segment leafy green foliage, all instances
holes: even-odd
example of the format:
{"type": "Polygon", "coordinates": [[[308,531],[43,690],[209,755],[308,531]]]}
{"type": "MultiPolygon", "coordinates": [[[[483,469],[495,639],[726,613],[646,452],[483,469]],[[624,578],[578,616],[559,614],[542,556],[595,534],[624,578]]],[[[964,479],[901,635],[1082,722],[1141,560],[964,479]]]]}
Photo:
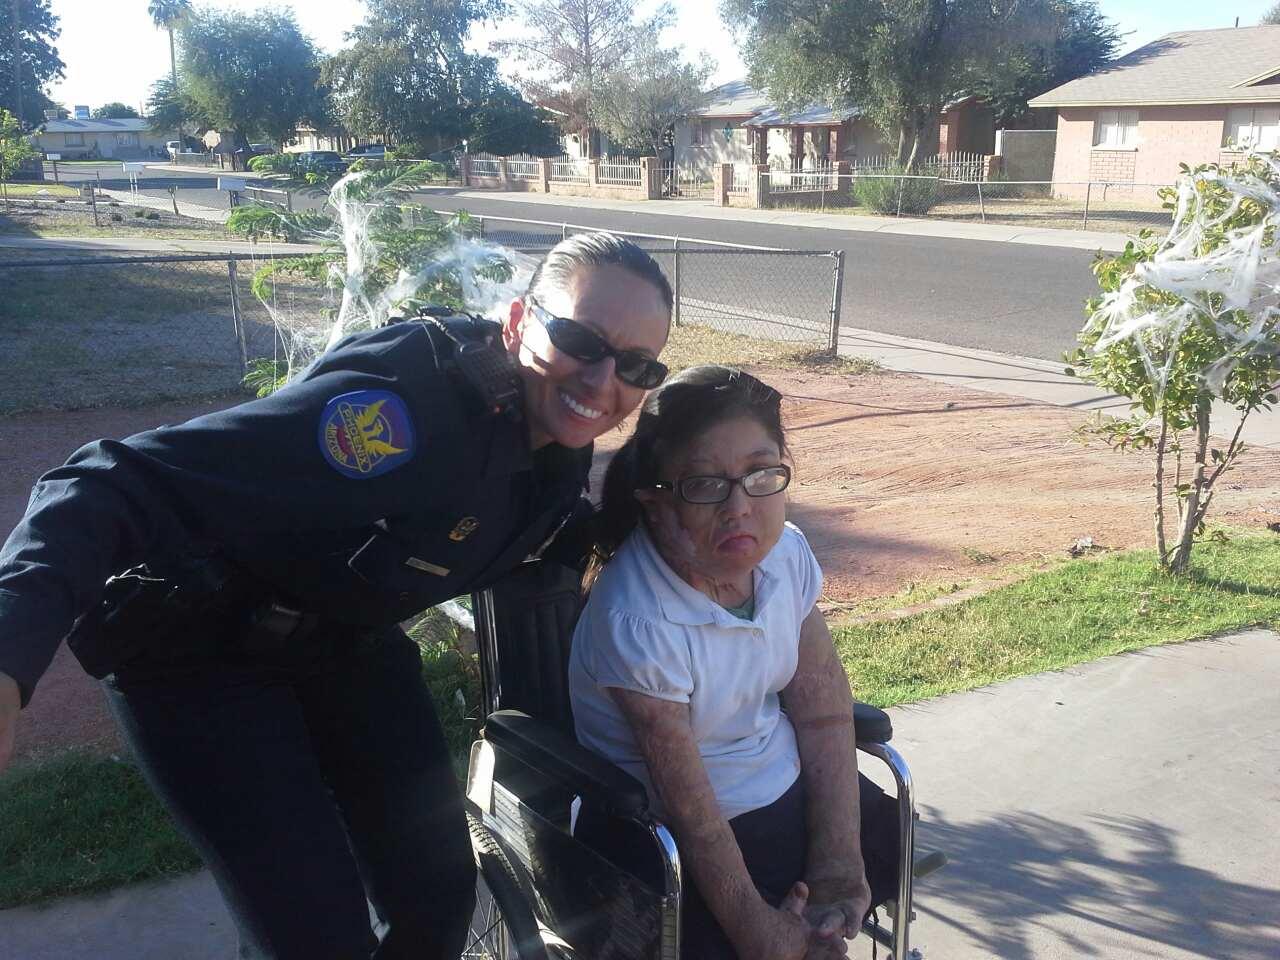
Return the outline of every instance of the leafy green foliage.
{"type": "Polygon", "coordinates": [[[137,110],[121,102],[115,101],[103,105],[93,110],[91,116],[96,119],[139,119],[140,115],[137,110]]]}
{"type": "Polygon", "coordinates": [[[247,13],[200,8],[179,21],[183,94],[195,110],[217,128],[234,131],[242,143],[258,133],[282,143],[303,119],[322,125],[327,118],[326,99],[319,85],[318,52],[299,29],[291,12],[270,9],[247,13]]]}
{"type": "Polygon", "coordinates": [[[464,47],[472,24],[498,16],[504,7],[500,0],[369,0],[367,18],[350,33],[352,43],[324,63],[324,80],[332,89],[336,108],[346,128],[359,135],[387,134],[400,143],[412,143],[421,150],[419,156],[453,146],[471,133],[477,114],[495,94],[506,89],[498,77],[494,58],[470,53],[464,47]]]}
{"type": "Polygon", "coordinates": [[[277,173],[287,175],[291,175],[297,172],[297,159],[296,155],[284,153],[253,156],[248,162],[248,167],[251,171],[259,173],[277,173]]]}
{"type": "Polygon", "coordinates": [[[244,386],[254,392],[256,397],[261,398],[268,396],[285,385],[289,371],[288,364],[282,361],[264,358],[255,358],[249,362],[243,381],[244,386]]]}
{"type": "Polygon", "coordinates": [[[17,115],[20,125],[29,128],[42,124],[44,111],[59,107],[45,94],[49,84],[64,75],[64,64],[59,56],[56,43],[60,33],[59,18],[52,11],[51,0],[4,0],[0,5],[0,106],[17,115]],[[15,73],[13,62],[15,27],[14,18],[16,13],[20,27],[19,68],[15,73]],[[21,87],[14,88],[14,79],[19,81],[21,87]]]}
{"type": "Polygon", "coordinates": [[[853,195],[858,204],[881,214],[920,216],[926,214],[938,200],[938,183],[935,177],[905,174],[903,168],[894,167],[886,170],[882,176],[878,172],[874,175],[858,176],[853,178],[853,195]]]}
{"type": "Polygon", "coordinates": [[[1031,50],[1055,50],[1073,10],[1088,4],[1066,0],[840,0],[818,4],[802,0],[721,0],[721,16],[747,36],[745,56],[753,83],[766,89],[783,110],[795,110],[816,102],[856,106],[877,125],[885,136],[898,142],[898,160],[911,169],[923,135],[956,92],[975,90],[986,76],[1006,70],[1004,65],[1018,58],[1040,61],[1031,50]]]}
{"type": "MultiPolygon", "coordinates": [[[[1217,165],[1183,166],[1183,180],[1194,190],[1171,237],[1193,238],[1192,260],[1202,272],[1202,289],[1186,291],[1150,280],[1150,267],[1169,259],[1170,243],[1145,230],[1116,257],[1101,257],[1092,265],[1103,295],[1087,302],[1090,320],[1079,336],[1081,346],[1067,355],[1067,372],[1132,401],[1134,412],[1129,418],[1100,420],[1081,429],[1083,438],[1098,437],[1116,450],[1154,451],[1157,552],[1162,565],[1185,570],[1195,535],[1202,530],[1215,483],[1245,447],[1238,438],[1248,415],[1276,404],[1280,387],[1280,316],[1257,312],[1254,303],[1233,310],[1217,287],[1224,265],[1211,273],[1204,261],[1235,247],[1242,233],[1261,228],[1263,251],[1274,247],[1279,213],[1275,191],[1280,188],[1280,170],[1266,159],[1255,155],[1226,179],[1217,165]],[[1210,408],[1215,401],[1224,402],[1239,411],[1238,427],[1225,449],[1210,447],[1210,408]],[[1151,320],[1133,324],[1130,335],[1113,338],[1107,320],[1116,304],[1131,302],[1133,312],[1151,320]],[[1173,497],[1178,513],[1177,549],[1166,549],[1164,497],[1173,497]],[[1188,233],[1188,211],[1198,208],[1195,233],[1188,233]],[[1191,452],[1190,475],[1183,478],[1183,453],[1191,452]],[[1189,433],[1193,442],[1184,448],[1183,435],[1189,433]]],[[[1179,202],[1176,188],[1161,190],[1165,207],[1173,211],[1179,202]]]]}
{"type": "Polygon", "coordinates": [[[7,182],[27,160],[36,158],[39,154],[21,133],[18,119],[7,110],[0,108],[0,184],[7,182]]]}
{"type": "Polygon", "coordinates": [[[654,156],[660,156],[668,129],[677,121],[687,116],[705,101],[704,89],[714,67],[712,63],[704,62],[696,66],[682,63],[679,51],[663,48],[652,38],[639,42],[622,66],[606,74],[597,97],[597,113],[600,127],[616,142],[626,147],[645,151],[654,156]]]}

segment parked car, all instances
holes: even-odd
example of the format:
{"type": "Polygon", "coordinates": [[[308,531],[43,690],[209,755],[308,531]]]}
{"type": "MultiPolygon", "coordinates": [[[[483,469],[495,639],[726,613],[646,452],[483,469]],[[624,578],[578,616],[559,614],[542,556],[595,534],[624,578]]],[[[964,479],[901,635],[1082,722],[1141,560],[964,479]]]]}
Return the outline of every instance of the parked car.
{"type": "Polygon", "coordinates": [[[346,171],[348,165],[336,151],[303,151],[296,154],[298,166],[304,173],[311,172],[325,174],[340,174],[346,171]]]}
{"type": "Polygon", "coordinates": [[[275,152],[275,149],[271,143],[259,142],[261,143],[250,143],[249,146],[248,156],[251,158],[257,156],[267,155],[275,152]]]}
{"type": "Polygon", "coordinates": [[[367,144],[356,146],[345,155],[347,159],[351,160],[360,159],[385,159],[386,147],[384,144],[367,144]]]}
{"type": "Polygon", "coordinates": [[[182,142],[174,139],[166,142],[166,150],[170,158],[172,159],[176,157],[177,153],[181,152],[182,142]]]}

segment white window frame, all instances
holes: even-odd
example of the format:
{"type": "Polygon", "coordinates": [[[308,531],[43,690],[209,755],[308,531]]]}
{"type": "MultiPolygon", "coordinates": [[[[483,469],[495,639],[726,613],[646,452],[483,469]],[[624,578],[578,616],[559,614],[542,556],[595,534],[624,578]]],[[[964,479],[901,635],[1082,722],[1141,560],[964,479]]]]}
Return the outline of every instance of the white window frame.
{"type": "Polygon", "coordinates": [[[1116,108],[1099,110],[1095,116],[1093,136],[1093,148],[1107,150],[1136,150],[1138,141],[1139,110],[1135,109],[1116,108]]]}
{"type": "Polygon", "coordinates": [[[84,133],[64,133],[65,147],[85,147],[84,133]]]}
{"type": "Polygon", "coordinates": [[[690,145],[700,147],[705,145],[705,126],[703,121],[700,120],[690,123],[690,145]]]}
{"type": "Polygon", "coordinates": [[[1223,146],[1243,150],[1249,149],[1270,150],[1280,149],[1280,106],[1268,104],[1234,107],[1230,108],[1224,125],[1223,146]],[[1248,131],[1240,136],[1242,130],[1248,131]]]}

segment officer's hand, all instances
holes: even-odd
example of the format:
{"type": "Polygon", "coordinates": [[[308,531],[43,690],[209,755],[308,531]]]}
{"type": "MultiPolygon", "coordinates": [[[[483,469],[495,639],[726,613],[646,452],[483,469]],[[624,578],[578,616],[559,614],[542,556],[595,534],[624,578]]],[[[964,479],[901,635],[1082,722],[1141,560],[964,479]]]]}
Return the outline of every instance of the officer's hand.
{"type": "Polygon", "coordinates": [[[5,768],[13,755],[18,717],[21,707],[20,691],[15,679],[0,671],[0,772],[5,768]]]}

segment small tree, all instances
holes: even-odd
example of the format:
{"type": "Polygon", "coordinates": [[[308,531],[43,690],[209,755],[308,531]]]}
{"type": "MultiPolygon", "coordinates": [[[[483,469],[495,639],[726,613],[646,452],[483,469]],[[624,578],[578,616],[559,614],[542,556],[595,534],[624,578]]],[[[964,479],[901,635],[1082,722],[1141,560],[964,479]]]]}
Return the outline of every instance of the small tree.
{"type": "Polygon", "coordinates": [[[667,133],[671,127],[705,102],[703,90],[715,65],[705,62],[698,66],[681,63],[680,51],[661,48],[651,37],[641,43],[624,65],[606,75],[597,98],[598,123],[613,140],[625,146],[649,151],[655,158],[660,156],[667,133]]]}
{"type": "Polygon", "coordinates": [[[1160,191],[1166,207],[1173,211],[1173,229],[1161,239],[1146,230],[1117,257],[1099,259],[1093,266],[1103,294],[1088,303],[1089,320],[1078,338],[1083,346],[1068,356],[1068,372],[1132,400],[1135,413],[1127,419],[1099,419],[1082,430],[1085,436],[1099,436],[1116,449],[1154,451],[1154,523],[1159,566],[1174,573],[1186,572],[1195,537],[1202,533],[1217,482],[1245,449],[1240,436],[1249,414],[1275,405],[1280,384],[1280,310],[1269,305],[1280,287],[1280,159],[1253,155],[1241,166],[1224,170],[1213,164],[1184,170],[1177,186],[1160,191]],[[1211,445],[1210,410],[1216,400],[1233,407],[1240,416],[1225,449],[1211,445]],[[1176,502],[1176,526],[1171,542],[1166,530],[1170,497],[1176,502]]]}
{"type": "Polygon", "coordinates": [[[4,202],[8,205],[7,181],[26,161],[39,156],[39,152],[33,148],[21,131],[18,119],[7,110],[0,108],[0,188],[3,192],[4,202]]]}
{"type": "Polygon", "coordinates": [[[92,117],[96,119],[139,119],[140,115],[137,110],[121,102],[116,101],[105,104],[92,111],[92,117]]]}
{"type": "Polygon", "coordinates": [[[1280,2],[1276,2],[1259,21],[1261,25],[1280,25],[1280,2]]]}

